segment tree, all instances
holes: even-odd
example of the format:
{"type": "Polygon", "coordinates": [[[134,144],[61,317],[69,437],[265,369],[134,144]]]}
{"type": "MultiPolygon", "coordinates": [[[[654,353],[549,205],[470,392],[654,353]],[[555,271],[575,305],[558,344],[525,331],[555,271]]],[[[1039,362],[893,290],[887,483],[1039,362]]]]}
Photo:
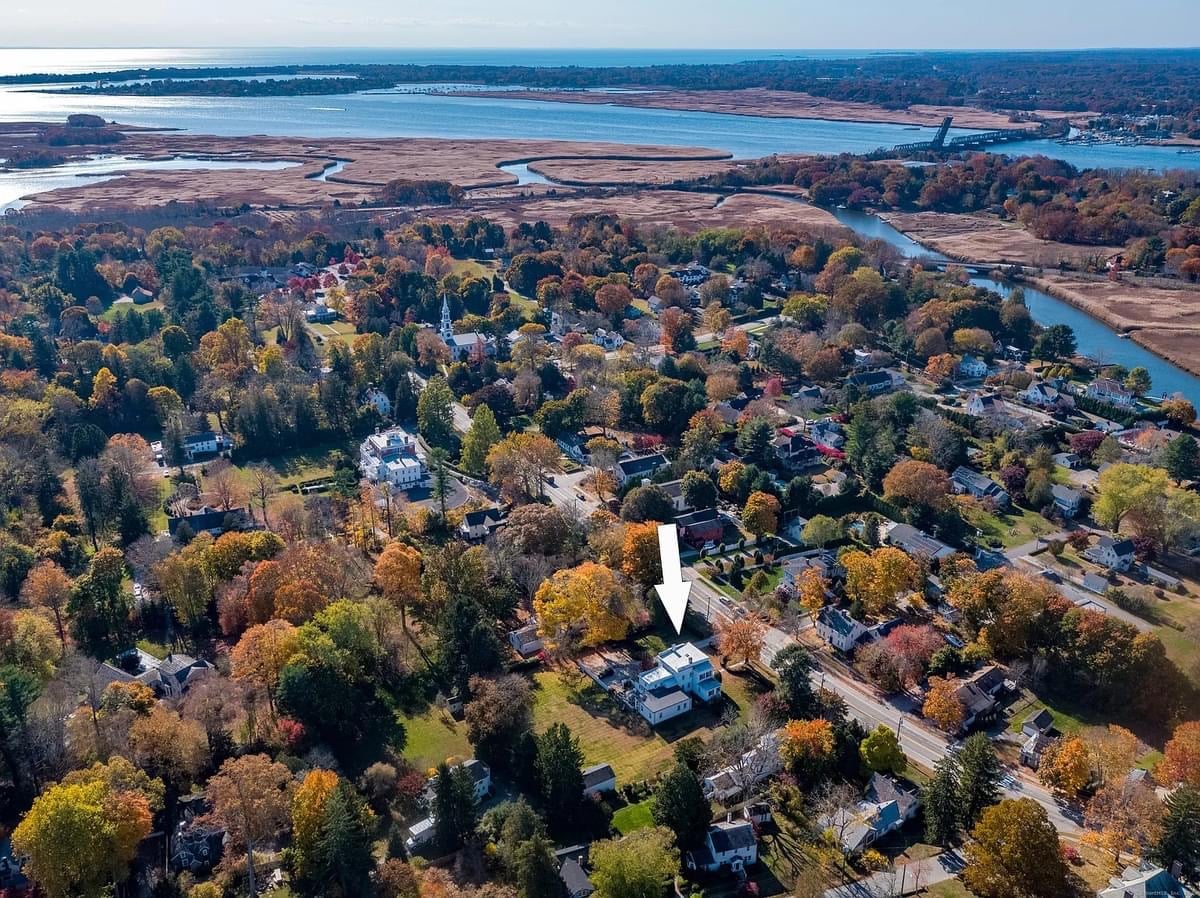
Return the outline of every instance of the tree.
{"type": "Polygon", "coordinates": [[[841,558],[841,562],[847,573],[846,593],[854,601],[860,602],[867,614],[878,614],[891,604],[901,590],[911,590],[917,586],[920,572],[916,563],[905,552],[893,547],[880,547],[869,553],[858,550],[845,553],[841,558]]]}
{"type": "Polygon", "coordinates": [[[1200,787],[1200,722],[1186,722],[1176,727],[1171,738],[1164,747],[1164,757],[1157,774],[1167,783],[1181,783],[1195,787],[1200,787]]]}
{"type": "Polygon", "coordinates": [[[908,762],[900,744],[898,736],[892,728],[884,724],[879,724],[861,743],[859,749],[861,760],[869,769],[875,772],[901,774],[905,769],[908,762]]]}
{"type": "Polygon", "coordinates": [[[296,857],[296,872],[303,880],[326,887],[333,894],[347,898],[369,892],[369,874],[376,864],[372,855],[374,815],[349,784],[330,771],[317,769],[309,772],[296,790],[292,802],[293,847],[296,857]]]}
{"type": "Polygon", "coordinates": [[[834,746],[834,733],[829,721],[820,718],[811,720],[791,720],[781,730],[780,752],[784,759],[794,768],[810,768],[821,765],[831,757],[834,746]]]}
{"type": "Polygon", "coordinates": [[[181,794],[192,785],[209,761],[208,738],[203,726],[197,721],[183,718],[177,713],[157,703],[148,714],[136,717],[129,730],[129,742],[133,760],[151,776],[162,780],[171,795],[181,794]]]}
{"type": "Polygon", "coordinates": [[[678,762],[660,781],[653,793],[652,817],[655,824],[670,830],[675,834],[677,845],[684,850],[696,847],[704,841],[711,818],[711,805],[704,793],[702,784],[696,772],[682,762],[678,762]]]}
{"type": "Polygon", "coordinates": [[[829,590],[829,581],[816,566],[807,566],[802,572],[797,582],[797,591],[800,604],[810,616],[814,623],[825,605],[829,590]]]}
{"type": "Polygon", "coordinates": [[[663,488],[654,484],[635,487],[625,496],[621,506],[621,516],[624,521],[641,522],[651,521],[662,522],[673,521],[676,514],[674,506],[670,498],[663,488]]]}
{"type": "Polygon", "coordinates": [[[661,826],[636,831],[620,840],[607,840],[593,843],[589,857],[592,868],[591,878],[595,885],[600,898],[660,898],[667,884],[679,871],[679,854],[674,845],[674,834],[661,826]]]}
{"type": "Polygon", "coordinates": [[[1035,358],[1047,361],[1054,361],[1074,355],[1076,349],[1076,339],[1073,331],[1070,326],[1063,324],[1056,324],[1044,329],[1034,342],[1031,354],[1035,358]]]}
{"type": "Polygon", "coordinates": [[[775,456],[773,445],[775,430],[771,422],[761,415],[755,415],[747,420],[740,426],[735,444],[744,461],[762,466],[773,464],[775,456]]]}
{"type": "Polygon", "coordinates": [[[464,708],[469,740],[476,749],[476,756],[495,766],[507,764],[518,740],[529,730],[533,700],[528,680],[522,676],[511,674],[496,678],[472,677],[468,683],[472,698],[464,708]]]}
{"type": "Polygon", "coordinates": [[[928,359],[924,372],[925,376],[936,383],[941,384],[950,380],[953,376],[957,366],[957,360],[953,355],[946,353],[934,355],[928,359]]]}
{"type": "Polygon", "coordinates": [[[1178,482],[1197,479],[1200,475],[1200,446],[1194,438],[1187,434],[1180,434],[1172,439],[1163,450],[1161,461],[1171,478],[1178,482]]]}
{"type": "Polygon", "coordinates": [[[468,770],[462,764],[451,768],[444,761],[437,769],[432,811],[435,824],[434,839],[440,853],[448,853],[458,850],[475,830],[478,818],[474,792],[474,782],[468,770]]]}
{"type": "Polygon", "coordinates": [[[958,801],[959,790],[957,776],[957,764],[953,758],[945,757],[937,762],[934,773],[923,792],[924,816],[926,829],[925,834],[926,840],[933,844],[948,847],[958,836],[961,817],[958,801]]]}
{"type": "Polygon", "coordinates": [[[829,516],[818,514],[809,519],[802,532],[801,536],[806,545],[823,548],[830,543],[835,542],[843,538],[844,530],[840,522],[829,516]]]}
{"type": "Polygon", "coordinates": [[[493,412],[488,405],[481,403],[476,406],[472,419],[472,423],[462,442],[461,459],[463,467],[470,473],[477,475],[486,474],[486,460],[491,447],[501,440],[501,434],[493,412]]]}
{"type": "Polygon", "coordinates": [[[249,466],[250,480],[252,496],[258,500],[264,526],[269,527],[268,510],[269,501],[278,489],[279,481],[278,475],[270,464],[264,462],[254,464],[249,466]]]}
{"type": "Polygon", "coordinates": [[[1160,406],[1160,410],[1171,422],[1187,428],[1195,422],[1197,417],[1196,410],[1192,402],[1181,396],[1177,395],[1175,397],[1163,401],[1160,406]]]}
{"type": "Polygon", "coordinates": [[[964,706],[957,695],[955,682],[949,678],[931,677],[922,710],[925,717],[947,732],[956,732],[965,718],[964,706]]]}
{"type": "Polygon", "coordinates": [[[294,791],[291,804],[292,841],[298,875],[307,878],[314,878],[318,861],[318,848],[326,805],[339,780],[337,774],[329,770],[313,769],[308,772],[294,791]]]}
{"type": "Polygon", "coordinates": [[[34,802],[12,835],[14,853],[27,858],[24,871],[48,898],[98,898],[109,893],[109,884],[125,879],[128,866],[136,855],[139,844],[150,833],[152,816],[147,796],[136,790],[119,790],[102,781],[52,784],[34,802]]]}
{"type": "Polygon", "coordinates": [[[583,755],[577,739],[565,724],[558,721],[537,737],[535,767],[538,784],[548,823],[552,831],[565,832],[570,830],[580,807],[583,795],[583,780],[582,771],[583,755]]]}
{"type": "Polygon", "coordinates": [[[1151,844],[1157,841],[1161,828],[1163,806],[1151,786],[1143,782],[1126,780],[1107,783],[1093,796],[1086,809],[1084,823],[1087,828],[1083,838],[1085,842],[1096,846],[1110,854],[1115,867],[1119,868],[1122,854],[1127,851],[1142,856],[1151,844]]]}
{"type": "Polygon", "coordinates": [[[1161,832],[1150,853],[1155,862],[1169,869],[1173,863],[1179,862],[1190,875],[1200,869],[1200,790],[1191,785],[1183,785],[1171,792],[1165,801],[1161,832]]]}
{"type": "Polygon", "coordinates": [[[633,297],[629,289],[622,284],[605,284],[596,291],[595,297],[596,307],[609,316],[614,316],[624,311],[632,301],[633,297]]]}
{"type": "Polygon", "coordinates": [[[1133,769],[1139,752],[1139,741],[1135,734],[1113,723],[1104,728],[1097,727],[1088,730],[1084,736],[1090,752],[1093,771],[1099,784],[1124,780],[1133,769]]]}
{"type": "Polygon", "coordinates": [[[687,506],[694,509],[703,509],[710,508],[716,504],[717,496],[716,487],[711,478],[706,472],[697,470],[689,470],[683,476],[680,489],[687,506]]]}
{"type": "Polygon", "coordinates": [[[274,714],[274,699],[283,669],[299,646],[299,634],[297,629],[287,621],[274,619],[264,624],[252,626],[243,635],[231,653],[232,671],[234,678],[248,681],[264,690],[271,709],[274,714]]]}
{"type": "Polygon", "coordinates": [[[514,852],[511,868],[512,875],[517,884],[517,898],[559,898],[562,892],[562,883],[558,871],[558,862],[553,850],[553,844],[543,835],[536,833],[533,837],[519,844],[514,852]]]}
{"type": "Polygon", "coordinates": [[[624,637],[630,628],[635,607],[634,600],[625,586],[607,566],[586,562],[576,567],[558,571],[539,588],[534,598],[534,608],[539,624],[539,633],[556,645],[566,647],[573,645],[592,646],[624,637]]]}
{"type": "Polygon", "coordinates": [[[779,500],[768,492],[755,491],[748,497],[742,511],[742,519],[743,523],[751,533],[760,538],[765,534],[775,532],[778,527],[780,508],[779,500]]]}
{"type": "Polygon", "coordinates": [[[1030,798],[1005,800],[985,811],[972,831],[972,840],[965,849],[967,863],[961,877],[969,890],[983,898],[1059,898],[1070,893],[1066,865],[1063,859],[1057,833],[1042,807],[1030,798]]]}
{"type": "Polygon", "coordinates": [[[1091,765],[1087,745],[1078,737],[1064,737],[1055,742],[1044,751],[1038,769],[1039,780],[1058,795],[1068,798],[1073,798],[1087,786],[1091,779],[1091,765]]]}
{"type": "Polygon", "coordinates": [[[71,584],[70,579],[60,566],[52,561],[43,561],[33,568],[27,576],[21,590],[21,595],[27,602],[50,610],[54,617],[56,629],[62,646],[62,652],[66,653],[66,638],[63,620],[63,615],[70,598],[71,584]]]}
{"type": "Polygon", "coordinates": [[[658,539],[658,526],[654,521],[643,523],[632,523],[625,526],[621,552],[621,571],[628,577],[647,588],[662,582],[661,555],[658,539]]]}
{"type": "Polygon", "coordinates": [[[1131,369],[1125,379],[1124,384],[1125,388],[1138,395],[1147,393],[1150,389],[1152,384],[1150,374],[1146,368],[1141,366],[1138,366],[1131,369]]]}
{"type": "Polygon", "coordinates": [[[561,453],[554,441],[543,435],[530,433],[514,433],[492,446],[487,455],[487,464],[493,483],[499,486],[506,496],[515,501],[542,497],[544,493],[544,480],[548,472],[556,470],[561,453]]]}
{"type": "Polygon", "coordinates": [[[384,598],[400,610],[402,627],[407,628],[406,614],[408,606],[421,598],[421,556],[418,550],[404,543],[393,541],[385,546],[376,562],[374,570],[374,579],[384,598]]]}
{"type": "Polygon", "coordinates": [[[773,662],[779,681],[776,690],[785,702],[789,716],[793,718],[803,718],[816,712],[817,700],[812,685],[810,674],[816,665],[809,651],[804,646],[793,642],[777,652],[774,657],[773,662]]]}
{"type": "Polygon", "coordinates": [[[256,845],[268,842],[285,826],[289,818],[293,777],[286,767],[260,753],[227,760],[209,781],[206,791],[212,806],[212,816],[227,830],[232,847],[246,851],[250,894],[256,894],[256,881],[253,856],[256,845]]]}
{"type": "Polygon", "coordinates": [[[891,470],[883,480],[884,498],[892,501],[899,500],[904,503],[935,509],[943,506],[950,491],[950,481],[948,475],[938,467],[930,463],[911,459],[899,461],[891,470]]]}
{"type": "Polygon", "coordinates": [[[975,733],[965,740],[956,760],[961,822],[964,829],[969,829],[974,826],[986,808],[995,804],[1000,795],[999,786],[1003,771],[994,747],[985,733],[975,733]]]}
{"type": "Polygon", "coordinates": [[[758,660],[764,647],[767,628],[765,624],[753,616],[720,620],[717,626],[717,644],[722,656],[740,659],[743,666],[748,666],[753,661],[758,660]]]}
{"type": "Polygon", "coordinates": [[[444,377],[434,376],[428,380],[418,399],[417,412],[418,431],[431,446],[449,450],[453,445],[455,440],[453,407],[454,397],[444,377]]]}
{"type": "Polygon", "coordinates": [[[1167,474],[1163,469],[1137,464],[1118,463],[1110,466],[1101,473],[1098,480],[1098,495],[1093,507],[1093,515],[1098,522],[1115,532],[1127,518],[1134,517],[1144,520],[1161,514],[1161,500],[1167,493],[1167,474]]]}

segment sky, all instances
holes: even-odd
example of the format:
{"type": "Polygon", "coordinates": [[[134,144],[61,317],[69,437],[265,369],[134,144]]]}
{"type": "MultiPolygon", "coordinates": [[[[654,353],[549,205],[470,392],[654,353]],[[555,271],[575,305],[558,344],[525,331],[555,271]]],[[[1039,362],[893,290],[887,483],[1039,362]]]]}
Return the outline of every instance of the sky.
{"type": "Polygon", "coordinates": [[[846,0],[607,0],[585,3],[566,0],[285,0],[73,0],[6,0],[0,47],[232,47],[729,48],[761,49],[1158,47],[1200,44],[1195,0],[846,0]]]}

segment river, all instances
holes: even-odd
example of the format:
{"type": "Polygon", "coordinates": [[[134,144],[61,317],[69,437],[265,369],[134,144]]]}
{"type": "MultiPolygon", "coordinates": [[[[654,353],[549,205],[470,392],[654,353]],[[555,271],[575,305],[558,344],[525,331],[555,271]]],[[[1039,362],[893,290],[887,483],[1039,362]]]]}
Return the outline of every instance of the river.
{"type": "MultiPolygon", "coordinates": [[[[1103,363],[1117,364],[1130,368],[1141,366],[1149,370],[1152,380],[1152,395],[1170,395],[1179,392],[1195,401],[1200,395],[1200,379],[1130,340],[1121,338],[1104,323],[1067,303],[1027,284],[1022,284],[1026,304],[1034,320],[1041,325],[1066,324],[1075,332],[1079,352],[1103,363]]],[[[875,215],[849,209],[835,209],[831,212],[845,225],[867,240],[881,240],[891,245],[907,258],[926,258],[943,263],[950,261],[943,255],[926,248],[875,215]]],[[[973,284],[988,288],[1007,298],[1014,285],[978,273],[970,279],[973,284]]]]}

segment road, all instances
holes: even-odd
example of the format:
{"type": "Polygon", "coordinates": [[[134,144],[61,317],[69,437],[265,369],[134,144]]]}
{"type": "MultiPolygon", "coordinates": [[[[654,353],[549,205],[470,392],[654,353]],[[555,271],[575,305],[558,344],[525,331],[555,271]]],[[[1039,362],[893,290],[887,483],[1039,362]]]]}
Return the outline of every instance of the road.
{"type": "Polygon", "coordinates": [[[888,898],[919,893],[937,883],[957,877],[965,865],[965,860],[959,851],[946,851],[922,860],[898,866],[892,870],[879,872],[863,879],[827,890],[823,898],[888,898]]]}
{"type": "MultiPolygon", "coordinates": [[[[869,730],[883,724],[898,730],[902,749],[909,758],[923,768],[931,770],[949,753],[950,742],[944,734],[930,727],[915,712],[915,702],[906,697],[885,697],[855,676],[850,669],[824,652],[812,652],[818,666],[812,675],[814,686],[833,690],[845,701],[848,713],[869,730]]],[[[1009,770],[1002,790],[1006,798],[1030,797],[1043,806],[1051,822],[1062,834],[1076,837],[1082,832],[1079,823],[1068,815],[1067,810],[1034,778],[1023,769],[1009,770]]],[[[692,583],[691,606],[710,621],[731,619],[749,613],[741,605],[708,584],[692,566],[683,569],[683,577],[692,583]]],[[[775,655],[783,648],[796,642],[793,636],[773,626],[767,626],[762,662],[771,668],[775,655]]]]}

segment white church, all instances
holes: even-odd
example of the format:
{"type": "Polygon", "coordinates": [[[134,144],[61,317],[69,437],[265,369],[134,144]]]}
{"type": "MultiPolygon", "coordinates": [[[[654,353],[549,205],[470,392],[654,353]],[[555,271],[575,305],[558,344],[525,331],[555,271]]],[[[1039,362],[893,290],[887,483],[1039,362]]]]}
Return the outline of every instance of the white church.
{"type": "Polygon", "coordinates": [[[494,337],[476,332],[454,334],[448,300],[444,295],[439,332],[442,339],[451,350],[452,359],[456,361],[465,358],[469,361],[495,356],[496,352],[496,341],[494,337]]]}

